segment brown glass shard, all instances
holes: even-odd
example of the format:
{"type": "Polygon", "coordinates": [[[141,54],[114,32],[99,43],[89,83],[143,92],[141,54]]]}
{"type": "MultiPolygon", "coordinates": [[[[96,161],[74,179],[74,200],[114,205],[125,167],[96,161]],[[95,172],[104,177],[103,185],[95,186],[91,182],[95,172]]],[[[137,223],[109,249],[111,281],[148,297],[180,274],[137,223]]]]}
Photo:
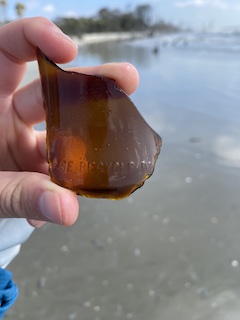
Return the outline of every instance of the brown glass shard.
{"type": "Polygon", "coordinates": [[[47,160],[49,164],[49,170],[52,181],[75,192],[80,195],[97,198],[122,199],[143,185],[144,181],[152,175],[162,142],[158,134],[147,124],[125,92],[117,86],[113,80],[97,75],[88,75],[75,72],[65,71],[61,69],[37,48],[37,55],[41,79],[47,129],[47,160]]]}

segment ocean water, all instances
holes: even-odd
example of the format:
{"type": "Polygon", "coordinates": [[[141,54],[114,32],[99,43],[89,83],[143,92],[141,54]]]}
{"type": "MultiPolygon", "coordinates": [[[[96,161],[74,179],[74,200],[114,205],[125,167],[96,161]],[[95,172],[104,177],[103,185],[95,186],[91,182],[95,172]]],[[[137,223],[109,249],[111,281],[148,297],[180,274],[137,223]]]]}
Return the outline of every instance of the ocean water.
{"type": "Polygon", "coordinates": [[[74,227],[66,228],[49,225],[37,231],[24,246],[21,253],[11,266],[20,288],[20,298],[9,314],[9,319],[54,319],[108,320],[121,319],[154,320],[235,320],[240,318],[240,128],[240,36],[236,34],[197,34],[185,33],[127,42],[96,44],[80,47],[79,55],[72,65],[92,65],[112,61],[129,61],[137,67],[140,75],[140,86],[131,98],[147,121],[163,138],[163,146],[154,174],[143,187],[126,199],[120,201],[94,200],[79,198],[81,209],[80,217],[74,227]]]}

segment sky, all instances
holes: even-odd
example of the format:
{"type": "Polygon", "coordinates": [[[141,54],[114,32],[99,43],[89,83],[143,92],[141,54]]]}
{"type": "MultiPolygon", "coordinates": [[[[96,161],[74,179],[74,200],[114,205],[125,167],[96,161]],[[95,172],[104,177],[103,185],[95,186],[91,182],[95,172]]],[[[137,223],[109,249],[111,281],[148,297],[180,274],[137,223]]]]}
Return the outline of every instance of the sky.
{"type": "MultiPolygon", "coordinates": [[[[68,17],[72,17],[91,16],[97,13],[101,8],[106,7],[110,9],[133,10],[137,5],[144,4],[150,4],[153,9],[153,19],[160,19],[185,27],[189,27],[197,29],[210,28],[216,30],[231,26],[240,28],[240,0],[144,0],[78,0],[70,0],[66,1],[56,0],[23,0],[22,3],[26,6],[25,17],[44,16],[53,20],[57,17],[67,16],[68,17]]],[[[12,19],[16,18],[14,6],[17,1],[9,0],[8,1],[7,15],[8,19],[12,19]]]]}

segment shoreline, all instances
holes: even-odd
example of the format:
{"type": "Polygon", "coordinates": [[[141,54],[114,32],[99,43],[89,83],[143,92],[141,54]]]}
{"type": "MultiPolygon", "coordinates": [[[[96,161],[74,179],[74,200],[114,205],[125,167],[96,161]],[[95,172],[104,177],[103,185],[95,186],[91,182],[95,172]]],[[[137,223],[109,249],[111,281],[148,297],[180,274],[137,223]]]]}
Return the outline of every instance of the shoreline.
{"type": "Polygon", "coordinates": [[[72,36],[71,39],[79,46],[83,46],[88,44],[92,44],[106,42],[120,41],[131,40],[142,39],[148,36],[146,32],[107,32],[105,33],[88,33],[84,34],[80,37],[76,36],[72,36]]]}

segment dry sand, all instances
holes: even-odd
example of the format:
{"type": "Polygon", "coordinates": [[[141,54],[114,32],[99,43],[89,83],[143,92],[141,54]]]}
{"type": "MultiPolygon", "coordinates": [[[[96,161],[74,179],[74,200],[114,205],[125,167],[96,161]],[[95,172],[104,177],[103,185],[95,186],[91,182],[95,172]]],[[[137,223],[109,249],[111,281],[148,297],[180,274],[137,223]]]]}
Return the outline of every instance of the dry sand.
{"type": "Polygon", "coordinates": [[[110,32],[108,33],[95,33],[83,34],[83,36],[79,38],[74,36],[72,38],[77,45],[79,46],[88,44],[105,42],[112,41],[121,41],[135,39],[141,39],[147,36],[145,32],[110,32]]]}

